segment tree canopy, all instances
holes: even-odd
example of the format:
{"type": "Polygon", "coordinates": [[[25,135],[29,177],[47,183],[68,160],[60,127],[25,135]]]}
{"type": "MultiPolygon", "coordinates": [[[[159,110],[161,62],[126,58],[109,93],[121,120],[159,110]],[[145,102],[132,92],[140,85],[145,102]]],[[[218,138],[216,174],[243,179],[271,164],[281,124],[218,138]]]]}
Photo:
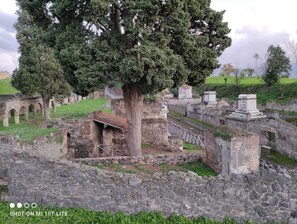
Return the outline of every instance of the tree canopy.
{"type": "Polygon", "coordinates": [[[140,143],[141,111],[143,99],[143,94],[153,94],[166,88],[178,86],[185,83],[198,86],[204,82],[206,77],[210,75],[214,69],[219,67],[217,59],[227,47],[231,45],[231,40],[227,35],[230,31],[226,23],[222,22],[224,12],[217,12],[210,8],[210,0],[176,0],[172,1],[156,0],[67,0],[18,0],[20,7],[28,11],[38,26],[45,30],[47,34],[45,39],[48,45],[55,47],[57,57],[62,65],[68,81],[79,93],[86,93],[106,85],[120,84],[123,89],[129,128],[128,145],[133,155],[141,155],[140,143]]]}
{"type": "Polygon", "coordinates": [[[267,50],[265,68],[265,72],[263,76],[263,79],[268,86],[270,86],[278,82],[281,77],[288,77],[291,69],[290,61],[288,57],[285,54],[285,53],[280,46],[276,46],[270,45],[267,50]]]}
{"type": "Polygon", "coordinates": [[[20,43],[19,52],[21,55],[19,59],[19,68],[13,72],[12,83],[13,86],[18,89],[24,94],[33,95],[37,93],[42,96],[46,119],[50,119],[49,102],[52,97],[70,93],[70,85],[65,81],[62,68],[55,58],[54,50],[44,45],[42,41],[42,30],[35,25],[30,15],[26,11],[20,10],[18,13],[19,17],[15,27],[17,31],[17,39],[20,43]]]}

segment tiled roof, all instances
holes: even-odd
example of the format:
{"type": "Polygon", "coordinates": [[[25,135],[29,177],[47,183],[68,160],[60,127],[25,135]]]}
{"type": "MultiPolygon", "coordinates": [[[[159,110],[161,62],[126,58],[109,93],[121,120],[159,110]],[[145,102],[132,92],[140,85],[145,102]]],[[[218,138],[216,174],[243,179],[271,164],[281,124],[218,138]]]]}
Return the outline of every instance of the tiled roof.
{"type": "Polygon", "coordinates": [[[95,114],[94,113],[93,120],[96,122],[102,123],[110,126],[124,130],[127,130],[128,128],[128,123],[126,118],[117,116],[115,115],[106,113],[106,112],[101,111],[95,114]]]}

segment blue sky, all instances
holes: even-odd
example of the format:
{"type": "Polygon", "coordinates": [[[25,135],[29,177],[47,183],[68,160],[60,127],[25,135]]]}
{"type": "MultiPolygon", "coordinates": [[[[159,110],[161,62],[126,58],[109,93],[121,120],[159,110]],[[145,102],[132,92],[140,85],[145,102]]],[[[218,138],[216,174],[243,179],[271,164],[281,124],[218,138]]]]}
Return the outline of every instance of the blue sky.
{"type": "MultiPolygon", "coordinates": [[[[272,0],[212,0],[211,7],[219,11],[226,10],[224,17],[224,21],[228,22],[229,26],[232,30],[230,34],[232,41],[232,46],[225,50],[219,61],[223,64],[230,63],[239,68],[255,67],[255,60],[253,57],[256,52],[264,59],[268,44],[279,45],[286,51],[285,42],[293,39],[297,40],[297,26],[296,0],[284,0],[280,1],[272,0]]],[[[0,7],[0,71],[5,70],[12,72],[17,66],[17,60],[18,56],[17,49],[18,45],[15,37],[15,33],[13,26],[17,18],[15,14],[16,9],[15,0],[2,0],[0,7]]]]}

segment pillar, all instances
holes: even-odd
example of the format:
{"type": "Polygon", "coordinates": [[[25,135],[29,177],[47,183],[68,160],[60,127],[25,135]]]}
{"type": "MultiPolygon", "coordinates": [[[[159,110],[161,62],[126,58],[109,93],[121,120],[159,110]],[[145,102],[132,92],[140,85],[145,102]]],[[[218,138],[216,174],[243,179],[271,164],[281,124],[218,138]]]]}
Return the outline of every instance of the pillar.
{"type": "Polygon", "coordinates": [[[29,110],[26,110],[24,114],[24,118],[26,121],[29,120],[29,110]]]}
{"type": "Polygon", "coordinates": [[[15,124],[19,124],[20,123],[19,116],[19,112],[15,112],[14,116],[15,120],[15,124]]]}
{"type": "Polygon", "coordinates": [[[9,119],[8,114],[4,114],[3,119],[3,126],[5,127],[9,127],[9,119]]]}

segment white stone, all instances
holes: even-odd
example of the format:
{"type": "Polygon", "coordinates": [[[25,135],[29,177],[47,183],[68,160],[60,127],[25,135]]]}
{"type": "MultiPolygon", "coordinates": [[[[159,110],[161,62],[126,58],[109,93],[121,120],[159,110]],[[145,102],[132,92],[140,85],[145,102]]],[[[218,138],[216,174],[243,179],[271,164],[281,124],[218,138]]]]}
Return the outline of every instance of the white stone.
{"type": "Polygon", "coordinates": [[[247,120],[257,119],[261,118],[265,118],[266,116],[257,109],[257,107],[256,94],[242,94],[238,96],[238,103],[236,111],[232,113],[229,117],[234,118],[242,119],[247,120]]]}
{"type": "Polygon", "coordinates": [[[192,99],[192,87],[188,85],[183,85],[179,87],[178,92],[178,99],[192,99]]]}
{"type": "Polygon", "coordinates": [[[207,91],[209,92],[205,92],[204,95],[203,99],[203,103],[209,105],[213,105],[217,104],[216,97],[216,91],[207,91]]]}

